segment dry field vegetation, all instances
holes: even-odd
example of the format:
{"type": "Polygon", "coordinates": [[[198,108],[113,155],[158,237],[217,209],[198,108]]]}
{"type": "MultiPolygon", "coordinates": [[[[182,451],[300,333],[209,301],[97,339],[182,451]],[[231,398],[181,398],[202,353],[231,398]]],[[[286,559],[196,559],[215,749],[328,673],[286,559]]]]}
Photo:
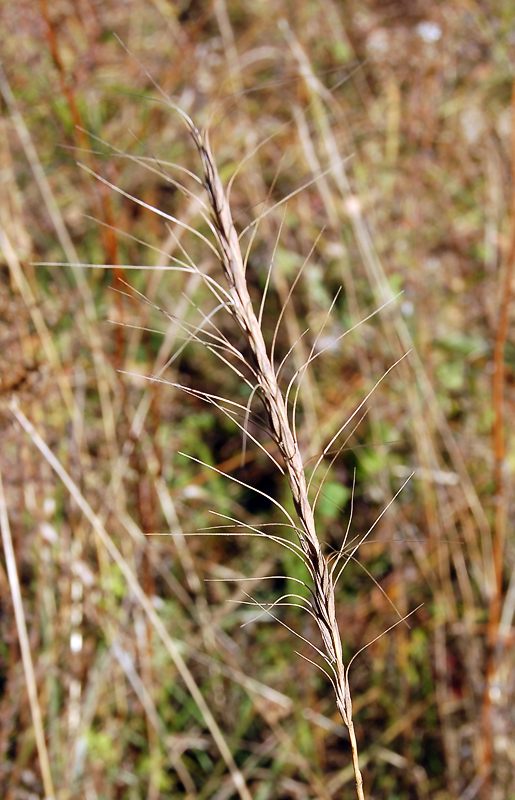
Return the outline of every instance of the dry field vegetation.
{"type": "Polygon", "coordinates": [[[0,562],[0,795],[8,800],[146,798],[294,800],[356,797],[350,745],[328,680],[307,658],[320,664],[318,624],[303,610],[307,571],[293,551],[262,535],[294,537],[284,525],[284,512],[295,514],[280,454],[265,427],[262,407],[219,343],[227,341],[252,364],[248,343],[209,289],[224,279],[198,198],[207,203],[200,160],[182,119],[165,101],[165,94],[207,131],[247,261],[249,291],[285,390],[300,370],[289,396],[308,479],[319,537],[328,558],[345,545],[346,564],[335,593],[345,664],[362,649],[349,670],[365,795],[370,800],[508,800],[515,798],[515,551],[513,535],[515,356],[510,307],[515,255],[512,156],[514,5],[503,0],[234,2],[230,0],[4,1],[0,8],[1,43],[0,192],[0,513],[3,547],[0,562]]]}

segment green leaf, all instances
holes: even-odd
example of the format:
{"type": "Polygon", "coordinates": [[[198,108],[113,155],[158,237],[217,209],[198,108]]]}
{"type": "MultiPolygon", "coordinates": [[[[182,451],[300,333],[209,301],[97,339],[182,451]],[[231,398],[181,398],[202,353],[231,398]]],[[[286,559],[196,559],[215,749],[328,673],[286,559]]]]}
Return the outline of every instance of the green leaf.
{"type": "Polygon", "coordinates": [[[342,483],[334,481],[329,481],[324,484],[318,500],[317,507],[320,514],[328,520],[333,520],[339,517],[344,509],[351,495],[351,490],[342,483]]]}

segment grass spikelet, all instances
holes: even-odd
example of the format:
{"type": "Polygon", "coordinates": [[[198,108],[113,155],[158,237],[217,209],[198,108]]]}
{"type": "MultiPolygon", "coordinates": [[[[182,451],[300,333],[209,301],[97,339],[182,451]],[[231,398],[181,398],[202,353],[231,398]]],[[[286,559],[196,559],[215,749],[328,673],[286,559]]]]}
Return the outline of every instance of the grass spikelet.
{"type": "MultiPolygon", "coordinates": [[[[219,248],[219,254],[230,296],[225,307],[244,334],[253,357],[253,364],[249,365],[256,378],[259,394],[265,407],[272,437],[282,457],[299,523],[295,528],[304,561],[313,582],[308,607],[318,626],[324,647],[323,656],[329,671],[323,670],[333,685],[338,709],[349,733],[357,795],[360,800],[364,800],[363,781],[359,766],[358,747],[353,722],[348,670],[343,659],[341,639],[336,616],[334,568],[330,569],[316,532],[313,509],[308,496],[308,486],[303,459],[272,360],[268,352],[259,319],[255,313],[248,289],[244,260],[240,247],[240,240],[234,225],[229,202],[225,193],[208,140],[189,118],[187,124],[201,160],[204,176],[204,183],[211,209],[211,220],[219,248]]],[[[262,610],[269,613],[272,607],[261,606],[262,610]]]]}

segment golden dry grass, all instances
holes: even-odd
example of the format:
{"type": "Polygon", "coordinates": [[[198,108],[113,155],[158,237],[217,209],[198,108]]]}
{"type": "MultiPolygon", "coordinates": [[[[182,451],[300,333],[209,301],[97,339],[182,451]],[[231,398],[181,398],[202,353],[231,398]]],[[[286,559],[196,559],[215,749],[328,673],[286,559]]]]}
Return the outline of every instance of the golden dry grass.
{"type": "MultiPolygon", "coordinates": [[[[200,125],[207,124],[222,182],[228,186],[238,232],[271,209],[241,242],[251,244],[247,274],[256,311],[272,257],[275,261],[261,327],[270,348],[278,315],[285,309],[275,346],[277,364],[295,346],[284,366],[285,385],[306,360],[318,332],[325,351],[305,376],[299,397],[298,439],[309,470],[326,447],[327,478],[317,504],[316,527],[327,552],[338,549],[346,534],[356,469],[351,537],[365,534],[413,469],[417,473],[346,569],[335,601],[345,661],[398,619],[423,603],[416,615],[362,652],[350,675],[367,798],[510,798],[514,781],[513,721],[513,442],[509,420],[513,415],[511,123],[513,13],[506,4],[309,3],[244,6],[240,3],[44,3],[1,7],[3,84],[0,209],[2,266],[0,304],[1,474],[5,495],[4,542],[9,524],[35,678],[22,665],[7,559],[0,567],[0,793],[11,800],[24,800],[53,791],[60,798],[218,797],[305,798],[353,797],[350,748],[324,677],[296,655],[294,638],[278,624],[252,618],[236,579],[252,577],[244,589],[263,605],[293,591],[306,576],[290,554],[257,537],[186,536],[220,522],[210,509],[255,527],[280,521],[275,503],[199,464],[204,462],[294,510],[269,458],[250,440],[241,459],[242,435],[230,419],[202,401],[202,393],[221,394],[245,406],[250,391],[207,350],[184,341],[216,304],[196,273],[132,269],[190,258],[204,273],[219,277],[210,248],[171,217],[209,236],[195,200],[177,190],[175,179],[197,193],[197,181],[172,166],[199,173],[194,146],[153,85],[148,74],[200,125]],[[332,439],[390,365],[413,350],[371,396],[365,416],[332,465],[332,439]],[[27,689],[36,690],[52,779],[29,707],[27,689]],[[112,270],[32,266],[36,262],[115,264],[112,270]],[[401,291],[400,298],[339,342],[337,337],[401,291]],[[158,384],[134,377],[155,374],[180,350],[158,384]],[[137,205],[90,174],[141,200],[137,205]],[[306,184],[286,205],[273,205],[306,184]],[[155,530],[175,536],[144,538],[155,530]]],[[[316,643],[316,623],[293,608],[281,607],[281,621],[316,643]]],[[[220,330],[246,356],[244,339],[225,321],[220,330]]],[[[248,433],[280,459],[257,424],[248,433]]]]}

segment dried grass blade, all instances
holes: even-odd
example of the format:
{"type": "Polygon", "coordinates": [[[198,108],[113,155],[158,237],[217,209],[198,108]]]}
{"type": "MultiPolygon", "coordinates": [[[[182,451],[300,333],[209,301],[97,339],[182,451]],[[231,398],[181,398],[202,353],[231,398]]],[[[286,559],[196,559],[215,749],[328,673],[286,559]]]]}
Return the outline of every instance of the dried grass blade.
{"type": "Polygon", "coordinates": [[[133,593],[148,617],[151,624],[160,638],[199,709],[206,724],[231,774],[235,786],[242,800],[252,800],[251,796],[241,772],[238,768],[222,733],[195,681],[173,640],[169,635],[164,625],[127,562],[114,543],[98,517],[93,511],[76,485],[30,422],[13,400],[9,405],[10,410],[49,464],[59,477],[76,503],[90,523],[111,557],[120,569],[133,593]]]}
{"type": "Polygon", "coordinates": [[[45,739],[43,721],[38,695],[35,675],[22,600],[21,592],[9,522],[1,472],[0,473],[0,525],[9,583],[14,608],[17,631],[21,651],[27,689],[43,784],[45,793],[48,799],[55,798],[55,795],[48,753],[45,739]]]}

